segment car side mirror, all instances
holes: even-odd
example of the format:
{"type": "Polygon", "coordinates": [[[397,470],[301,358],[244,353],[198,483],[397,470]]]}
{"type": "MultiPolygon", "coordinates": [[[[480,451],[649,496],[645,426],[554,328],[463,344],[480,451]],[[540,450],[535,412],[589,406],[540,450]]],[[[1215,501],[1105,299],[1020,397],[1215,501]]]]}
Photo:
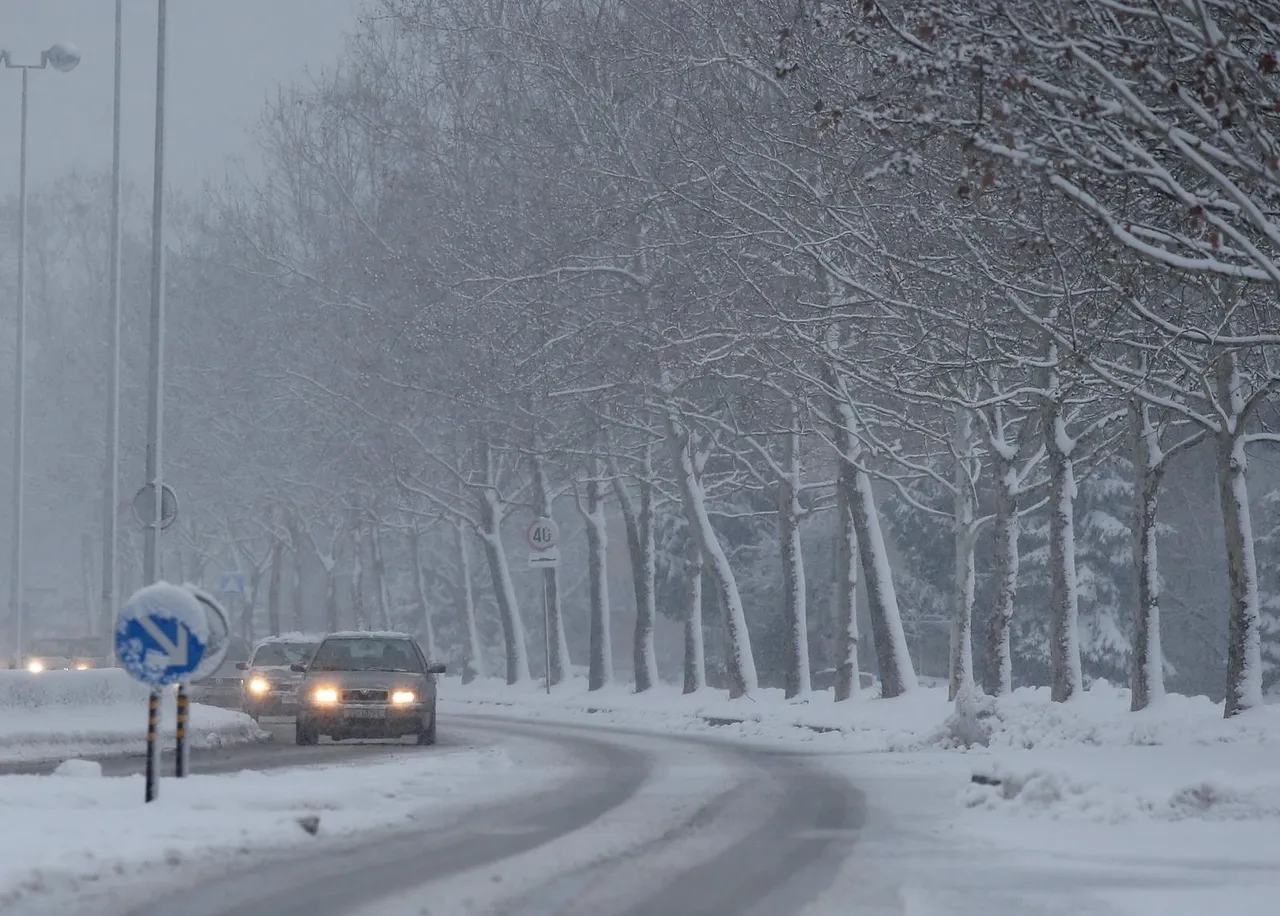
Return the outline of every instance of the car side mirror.
{"type": "Polygon", "coordinates": [[[235,669],[243,671],[243,670],[247,670],[248,666],[247,662],[240,661],[235,663],[235,669]]]}
{"type": "Polygon", "coordinates": [[[290,670],[294,672],[301,673],[305,673],[307,669],[306,670],[306,665],[297,663],[295,663],[290,665],[290,670]]]}
{"type": "Polygon", "coordinates": [[[433,663],[428,665],[426,670],[428,674],[435,675],[442,675],[446,673],[447,669],[446,665],[443,663],[433,663]]]}

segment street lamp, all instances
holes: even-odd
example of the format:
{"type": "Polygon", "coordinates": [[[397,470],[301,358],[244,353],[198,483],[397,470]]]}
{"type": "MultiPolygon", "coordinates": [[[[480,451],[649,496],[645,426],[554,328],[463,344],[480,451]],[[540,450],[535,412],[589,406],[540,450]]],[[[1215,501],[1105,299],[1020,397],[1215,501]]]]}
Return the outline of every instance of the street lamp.
{"type": "Polygon", "coordinates": [[[25,381],[26,257],[27,192],[26,188],[28,101],[28,79],[30,71],[44,69],[49,66],[66,74],[80,63],[80,51],[70,42],[58,42],[42,53],[39,64],[15,64],[7,50],[0,50],[0,58],[6,69],[17,69],[22,71],[20,129],[20,169],[18,231],[18,294],[16,332],[14,441],[12,565],[10,580],[10,607],[15,629],[15,652],[21,657],[23,640],[23,525],[24,491],[25,381]]]}

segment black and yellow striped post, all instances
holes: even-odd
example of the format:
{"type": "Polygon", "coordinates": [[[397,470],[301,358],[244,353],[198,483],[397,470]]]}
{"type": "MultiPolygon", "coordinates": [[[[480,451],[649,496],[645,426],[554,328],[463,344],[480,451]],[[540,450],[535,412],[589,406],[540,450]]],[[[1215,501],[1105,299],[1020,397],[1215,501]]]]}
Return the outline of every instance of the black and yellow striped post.
{"type": "Polygon", "coordinates": [[[187,737],[187,733],[189,718],[189,698],[186,684],[179,682],[176,699],[176,725],[175,774],[177,778],[183,778],[187,775],[189,768],[189,759],[187,737]]]}
{"type": "Polygon", "coordinates": [[[154,687],[150,692],[148,703],[148,723],[146,741],[146,754],[145,799],[147,803],[154,801],[158,795],[160,764],[159,723],[161,699],[161,692],[154,687]]]}

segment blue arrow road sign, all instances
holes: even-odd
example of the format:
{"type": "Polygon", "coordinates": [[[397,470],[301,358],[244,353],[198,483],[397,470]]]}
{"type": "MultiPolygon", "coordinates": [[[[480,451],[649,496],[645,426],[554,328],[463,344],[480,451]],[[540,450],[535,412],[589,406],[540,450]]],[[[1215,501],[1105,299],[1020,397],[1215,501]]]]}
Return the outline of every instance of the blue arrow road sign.
{"type": "Polygon", "coordinates": [[[163,582],[138,590],[119,614],[116,632],[116,652],[122,666],[136,679],[153,686],[168,685],[182,680],[198,667],[206,649],[208,630],[206,611],[193,594],[185,589],[163,582]]]}

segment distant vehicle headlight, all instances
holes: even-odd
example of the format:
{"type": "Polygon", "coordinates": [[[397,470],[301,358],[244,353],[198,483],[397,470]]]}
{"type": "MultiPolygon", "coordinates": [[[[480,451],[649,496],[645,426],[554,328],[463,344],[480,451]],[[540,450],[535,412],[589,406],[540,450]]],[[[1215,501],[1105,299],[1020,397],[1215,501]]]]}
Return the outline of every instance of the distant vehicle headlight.
{"type": "Polygon", "coordinates": [[[87,661],[79,661],[75,663],[75,670],[88,670],[92,668],[92,664],[87,661]]]}
{"type": "Polygon", "coordinates": [[[266,693],[270,688],[270,684],[265,678],[259,677],[252,677],[248,684],[249,691],[256,694],[266,693]]]}
{"type": "Polygon", "coordinates": [[[326,705],[337,703],[338,699],[338,692],[335,688],[327,687],[323,687],[315,690],[312,696],[315,704],[326,705]]]}
{"type": "Polygon", "coordinates": [[[391,697],[393,704],[410,704],[415,702],[416,696],[414,692],[405,690],[398,690],[393,692],[391,697]]]}
{"type": "Polygon", "coordinates": [[[31,659],[27,665],[27,670],[32,673],[38,673],[44,671],[46,667],[43,661],[39,659],[31,659]]]}

